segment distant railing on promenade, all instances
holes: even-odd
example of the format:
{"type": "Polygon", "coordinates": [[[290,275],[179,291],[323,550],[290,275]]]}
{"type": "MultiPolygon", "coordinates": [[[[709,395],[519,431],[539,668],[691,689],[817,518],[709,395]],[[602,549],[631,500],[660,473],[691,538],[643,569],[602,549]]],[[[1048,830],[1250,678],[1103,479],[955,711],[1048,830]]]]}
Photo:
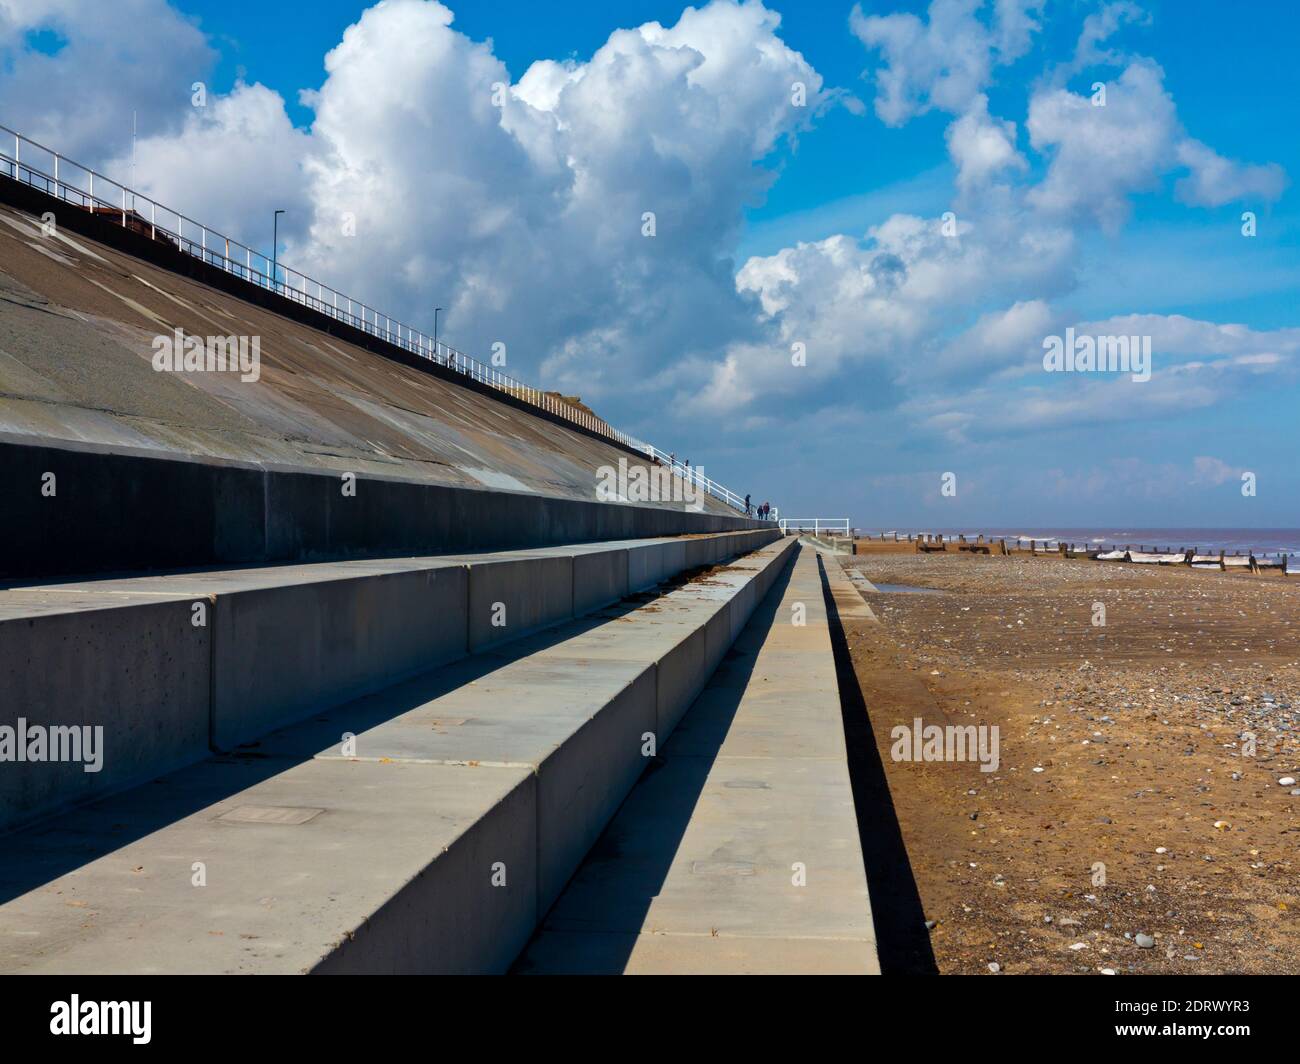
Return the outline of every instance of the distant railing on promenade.
{"type": "Polygon", "coordinates": [[[300,272],[56,152],[1,124],[4,139],[0,157],[0,175],[8,176],[91,213],[120,221],[123,227],[184,251],[204,262],[445,367],[666,464],[701,491],[744,513],[744,497],[705,476],[699,469],[676,461],[670,454],[618,430],[598,416],[515,379],[482,362],[300,272]],[[8,138],[13,137],[13,153],[8,154],[8,138]]]}
{"type": "Polygon", "coordinates": [[[849,535],[850,523],[850,518],[836,518],[813,517],[809,518],[781,518],[778,522],[783,532],[796,531],[810,531],[817,535],[824,533],[838,533],[846,537],[849,535]]]}

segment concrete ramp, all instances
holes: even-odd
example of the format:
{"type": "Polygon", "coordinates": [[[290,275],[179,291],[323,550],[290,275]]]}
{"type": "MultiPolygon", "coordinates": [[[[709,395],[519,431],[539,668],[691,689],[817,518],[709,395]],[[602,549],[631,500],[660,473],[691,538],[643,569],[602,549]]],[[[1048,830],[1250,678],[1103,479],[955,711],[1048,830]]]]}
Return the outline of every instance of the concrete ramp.
{"type": "Polygon", "coordinates": [[[643,778],[577,873],[514,968],[519,973],[617,973],[640,974],[879,973],[874,930],[847,762],[839,696],[817,555],[801,548],[793,566],[768,595],[663,751],[663,762],[643,778]]]}

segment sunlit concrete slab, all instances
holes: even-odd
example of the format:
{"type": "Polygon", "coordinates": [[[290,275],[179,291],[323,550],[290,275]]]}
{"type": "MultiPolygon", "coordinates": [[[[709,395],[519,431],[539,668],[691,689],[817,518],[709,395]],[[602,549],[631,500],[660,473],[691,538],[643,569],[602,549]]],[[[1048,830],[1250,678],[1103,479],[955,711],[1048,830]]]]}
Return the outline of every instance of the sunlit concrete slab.
{"type": "Polygon", "coordinates": [[[878,974],[878,968],[859,940],[771,938],[715,934],[687,934],[658,932],[646,934],[613,934],[600,932],[572,935],[548,933],[535,940],[517,970],[522,974],[572,972],[593,975],[655,975],[678,971],[699,975],[763,975],[777,972],[788,975],[857,975],[878,974]]]}
{"type": "Polygon", "coordinates": [[[669,740],[661,765],[643,777],[551,911],[515,969],[521,972],[878,972],[868,892],[848,769],[833,658],[817,556],[804,549],[785,580],[761,603],[734,647],[669,740]]]}
{"type": "Polygon", "coordinates": [[[406,971],[491,972],[503,968],[535,923],[536,889],[535,782],[527,769],[480,770],[414,763],[209,761],[92,806],[42,830],[11,838],[0,853],[0,968],[8,972],[149,973],[294,973],[314,971],[387,972],[406,971]],[[493,886],[494,866],[504,867],[504,886],[493,886]]]}

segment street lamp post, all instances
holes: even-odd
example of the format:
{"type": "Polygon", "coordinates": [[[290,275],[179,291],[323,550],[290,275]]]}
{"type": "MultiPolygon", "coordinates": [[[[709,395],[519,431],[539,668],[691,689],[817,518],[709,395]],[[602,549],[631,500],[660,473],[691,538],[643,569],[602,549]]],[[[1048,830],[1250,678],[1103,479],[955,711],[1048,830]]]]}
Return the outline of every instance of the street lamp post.
{"type": "Polygon", "coordinates": [[[439,318],[442,308],[436,306],[435,313],[433,338],[434,344],[435,359],[438,353],[437,347],[438,343],[438,328],[439,318]]]}
{"type": "Polygon", "coordinates": [[[274,210],[273,221],[273,250],[271,266],[271,284],[274,291],[276,283],[276,267],[278,252],[278,217],[286,212],[284,209],[274,210]]]}

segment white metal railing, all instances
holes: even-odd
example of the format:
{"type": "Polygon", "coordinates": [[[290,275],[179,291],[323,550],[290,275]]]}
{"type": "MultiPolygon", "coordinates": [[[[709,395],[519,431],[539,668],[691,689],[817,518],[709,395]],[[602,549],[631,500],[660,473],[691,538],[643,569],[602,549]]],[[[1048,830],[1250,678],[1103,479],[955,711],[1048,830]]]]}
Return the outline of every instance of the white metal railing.
{"type": "Polygon", "coordinates": [[[811,531],[816,535],[826,532],[842,532],[847,538],[850,530],[849,518],[836,518],[813,517],[809,518],[797,518],[779,519],[779,524],[783,533],[790,531],[811,531]]]}
{"type": "Polygon", "coordinates": [[[523,383],[482,362],[300,272],[56,152],[0,124],[5,146],[0,152],[0,173],[95,214],[118,219],[124,227],[170,245],[225,271],[448,368],[644,454],[657,461],[668,461],[674,472],[709,495],[743,512],[745,499],[659,449],[618,430],[599,417],[523,383]],[[9,136],[13,138],[13,155],[7,153],[9,136]]]}
{"type": "MultiPolygon", "coordinates": [[[[668,465],[675,475],[681,476],[689,483],[708,494],[723,501],[742,512],[746,510],[746,499],[704,475],[701,470],[676,459],[675,454],[664,452],[651,444],[639,444],[651,458],[663,464],[668,465]]],[[[750,500],[750,516],[757,517],[757,504],[750,500]]],[[[767,520],[776,521],[778,512],[775,507],[767,520]]]]}

